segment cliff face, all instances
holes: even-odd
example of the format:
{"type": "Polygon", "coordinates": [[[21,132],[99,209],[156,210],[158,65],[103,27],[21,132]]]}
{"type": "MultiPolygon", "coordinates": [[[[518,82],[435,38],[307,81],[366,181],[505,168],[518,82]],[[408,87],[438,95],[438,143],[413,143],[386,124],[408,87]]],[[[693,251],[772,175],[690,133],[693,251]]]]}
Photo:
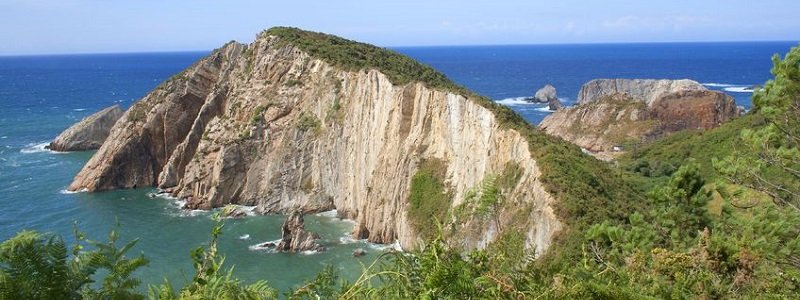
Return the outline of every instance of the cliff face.
{"type": "Polygon", "coordinates": [[[579,92],[578,99],[578,104],[593,102],[615,94],[624,94],[633,99],[645,102],[649,106],[652,102],[666,94],[672,93],[677,91],[696,90],[707,90],[704,86],[694,81],[686,79],[677,80],[657,79],[595,79],[584,84],[579,92]]]}
{"type": "Polygon", "coordinates": [[[732,97],[720,92],[708,90],[698,83],[690,80],[599,79],[590,81],[583,86],[580,92],[578,105],[555,112],[543,120],[540,127],[551,134],[559,136],[597,154],[602,158],[611,158],[613,146],[629,142],[638,142],[650,140],[669,133],[686,129],[711,129],[741,114],[732,97]]]}
{"type": "Polygon", "coordinates": [[[57,136],[46,148],[55,151],[75,151],[94,150],[100,148],[107,137],[111,129],[124,112],[117,104],[97,112],[83,119],[79,122],[70,127],[57,136]]]}
{"type": "MultiPolygon", "coordinates": [[[[419,233],[410,224],[408,217],[411,180],[423,160],[434,159],[445,162],[447,191],[452,197],[451,208],[463,205],[468,194],[488,178],[499,175],[510,163],[519,167],[514,182],[502,191],[506,204],[494,211],[501,221],[467,231],[460,224],[454,225],[468,248],[484,246],[504,228],[523,232],[527,246],[541,253],[549,247],[552,237],[562,226],[553,209],[555,201],[542,185],[538,164],[532,157],[528,140],[515,130],[503,128],[494,113],[473,99],[456,92],[430,88],[419,82],[396,84],[377,69],[352,70],[335,66],[268,32],[262,34],[250,45],[229,43],[157,88],[130,108],[112,130],[108,140],[76,177],[69,189],[94,191],[149,186],[158,186],[186,200],[189,207],[205,209],[223,206],[229,203],[255,205],[260,213],[285,213],[298,209],[306,212],[337,209],[340,216],[353,219],[357,224],[354,234],[375,242],[390,243],[398,240],[403,248],[414,247],[419,233]]],[[[464,224],[486,224],[477,217],[468,217],[464,224]]]]}

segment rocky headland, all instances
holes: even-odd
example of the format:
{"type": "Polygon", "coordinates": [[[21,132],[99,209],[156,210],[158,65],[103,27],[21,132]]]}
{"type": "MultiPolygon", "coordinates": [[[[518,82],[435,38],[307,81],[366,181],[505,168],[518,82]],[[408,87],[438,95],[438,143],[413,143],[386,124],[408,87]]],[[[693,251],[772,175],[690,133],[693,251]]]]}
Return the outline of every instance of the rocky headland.
{"type": "Polygon", "coordinates": [[[539,126],[549,133],[563,138],[580,146],[605,159],[611,158],[623,150],[625,144],[645,142],[670,133],[686,129],[708,129],[716,127],[741,114],[732,97],[721,92],[709,90],[697,82],[685,79],[678,80],[628,79],[595,79],[583,85],[578,96],[578,105],[560,110],[546,117],[539,126]]]}
{"type": "Polygon", "coordinates": [[[110,133],[111,129],[124,112],[117,104],[99,111],[83,119],[70,127],[57,136],[46,148],[55,151],[77,151],[94,150],[99,149],[110,133]]]}
{"type": "Polygon", "coordinates": [[[599,168],[605,167],[582,154],[578,148],[551,137],[534,128],[513,111],[455,85],[439,72],[394,52],[332,36],[289,28],[274,28],[261,33],[251,45],[230,42],[167,81],[134,104],[114,126],[107,141],[77,175],[68,189],[94,191],[154,186],[186,201],[189,208],[208,209],[233,204],[256,206],[256,213],[308,213],[337,209],[339,217],[355,220],[354,237],[380,243],[399,242],[404,249],[413,248],[419,240],[435,233],[435,222],[440,221],[465,249],[485,247],[503,234],[519,234],[525,247],[544,254],[566,222],[572,203],[558,215],[556,209],[559,202],[576,203],[592,196],[593,201],[612,201],[613,192],[596,193],[579,190],[590,183],[614,189],[618,184],[594,172],[568,180],[560,169],[565,167],[563,161],[599,168]],[[484,193],[485,186],[497,187],[484,193]]]}

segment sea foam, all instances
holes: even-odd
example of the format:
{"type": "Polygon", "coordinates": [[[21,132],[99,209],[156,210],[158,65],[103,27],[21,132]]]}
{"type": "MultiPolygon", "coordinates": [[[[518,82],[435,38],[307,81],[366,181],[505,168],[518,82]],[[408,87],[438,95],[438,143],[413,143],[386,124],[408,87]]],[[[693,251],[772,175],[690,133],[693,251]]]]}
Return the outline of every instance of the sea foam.
{"type": "Polygon", "coordinates": [[[49,142],[42,142],[40,143],[33,143],[27,144],[24,148],[20,150],[20,153],[28,154],[35,153],[41,153],[45,152],[58,153],[45,148],[49,145],[49,142]]]}

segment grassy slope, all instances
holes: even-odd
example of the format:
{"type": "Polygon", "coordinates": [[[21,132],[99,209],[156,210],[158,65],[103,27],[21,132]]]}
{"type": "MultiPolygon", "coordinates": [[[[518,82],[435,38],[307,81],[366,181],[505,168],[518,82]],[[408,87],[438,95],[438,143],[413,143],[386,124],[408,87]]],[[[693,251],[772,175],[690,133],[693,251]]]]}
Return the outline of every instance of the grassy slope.
{"type": "Polygon", "coordinates": [[[759,127],[764,124],[763,118],[756,114],[749,114],[711,130],[703,131],[686,130],[676,133],[634,149],[619,158],[617,163],[624,169],[641,173],[646,176],[657,177],[669,176],[671,171],[684,164],[691,158],[700,164],[701,174],[708,179],[716,179],[718,174],[712,165],[712,159],[720,159],[733,153],[742,129],[759,127]]]}
{"type": "Polygon", "coordinates": [[[376,69],[384,74],[395,84],[399,85],[420,81],[430,88],[452,92],[462,95],[493,112],[502,127],[516,130],[529,141],[529,148],[534,159],[539,163],[545,188],[558,200],[557,213],[568,227],[557,241],[568,241],[573,233],[579,233],[586,225],[605,220],[615,220],[624,221],[632,211],[641,209],[644,204],[642,192],[636,189],[626,177],[606,164],[583,153],[578,147],[558,138],[547,135],[527,122],[518,114],[509,108],[495,103],[487,98],[476,94],[452,82],[444,75],[430,67],[390,50],[348,40],[331,35],[284,27],[277,27],[268,30],[263,34],[280,37],[279,42],[295,46],[313,56],[335,66],[352,71],[367,69],[376,69]]]}

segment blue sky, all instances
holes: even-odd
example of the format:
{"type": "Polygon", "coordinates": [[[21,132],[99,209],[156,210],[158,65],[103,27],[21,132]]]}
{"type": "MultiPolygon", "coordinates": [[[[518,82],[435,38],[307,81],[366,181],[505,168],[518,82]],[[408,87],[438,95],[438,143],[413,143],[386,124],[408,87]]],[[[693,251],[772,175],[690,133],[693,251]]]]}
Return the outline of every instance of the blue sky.
{"type": "Polygon", "coordinates": [[[84,53],[201,50],[213,49],[230,40],[250,42],[257,32],[273,26],[284,25],[331,33],[383,46],[440,45],[473,45],[632,42],[713,41],[800,40],[800,0],[693,0],[630,0],[578,1],[574,0],[526,1],[456,1],[446,0],[362,1],[340,0],[318,1],[296,0],[271,1],[141,0],[137,1],[43,0],[0,0],[0,55],[21,54],[84,53]]]}

